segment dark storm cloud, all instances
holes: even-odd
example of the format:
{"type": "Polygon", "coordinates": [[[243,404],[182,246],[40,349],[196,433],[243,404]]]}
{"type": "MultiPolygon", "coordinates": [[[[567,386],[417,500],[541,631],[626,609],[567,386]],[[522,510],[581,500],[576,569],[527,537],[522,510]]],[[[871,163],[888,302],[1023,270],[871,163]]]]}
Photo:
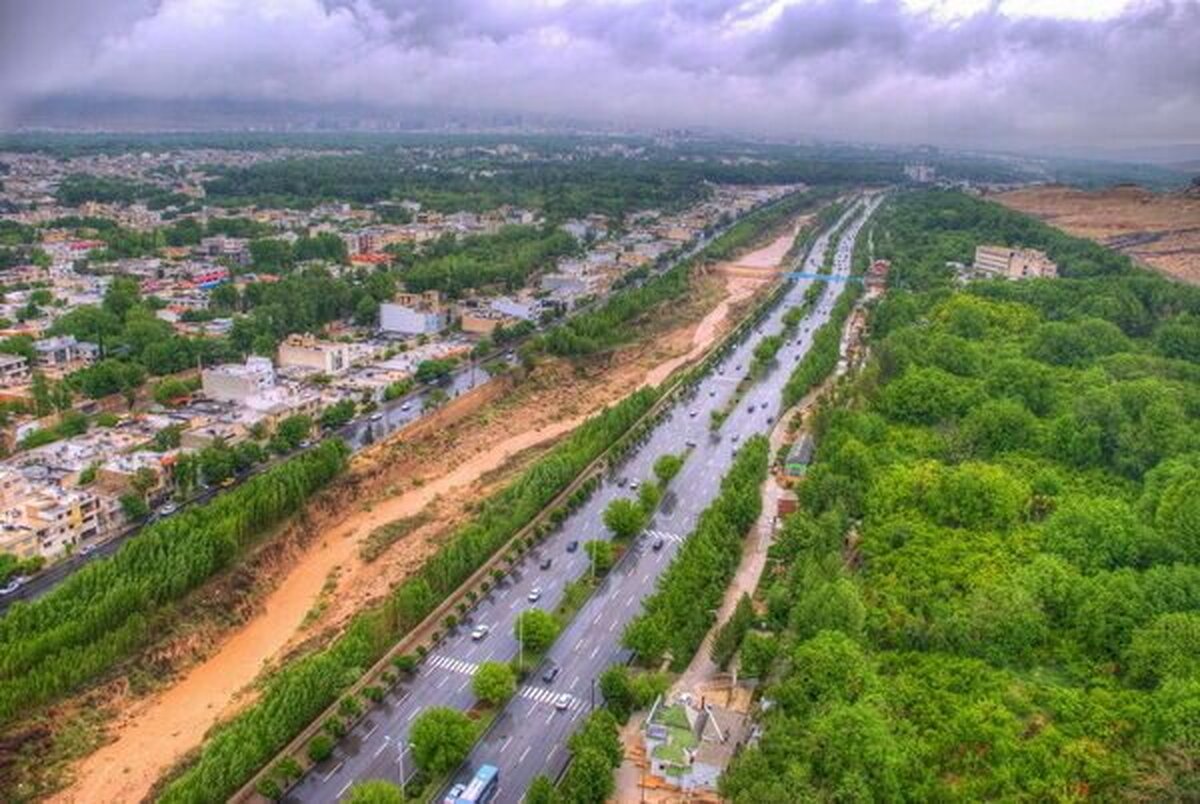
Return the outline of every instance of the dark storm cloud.
{"type": "Polygon", "coordinates": [[[576,3],[505,0],[114,0],[42,0],[38,3],[4,4],[0,35],[0,110],[11,122],[20,102],[63,94],[171,99],[233,98],[244,101],[359,102],[384,107],[417,104],[528,111],[639,125],[701,125],[765,133],[997,144],[1112,144],[1195,139],[1200,131],[1200,0],[1148,0],[1106,20],[1011,16],[997,0],[970,14],[950,17],[915,10],[900,0],[580,0],[576,3]]]}

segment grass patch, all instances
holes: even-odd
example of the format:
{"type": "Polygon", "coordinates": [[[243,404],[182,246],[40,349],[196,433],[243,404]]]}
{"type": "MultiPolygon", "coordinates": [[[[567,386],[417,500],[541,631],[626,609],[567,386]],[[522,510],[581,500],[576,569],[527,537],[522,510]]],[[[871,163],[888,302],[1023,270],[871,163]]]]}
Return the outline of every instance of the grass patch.
{"type": "Polygon", "coordinates": [[[426,509],[412,516],[403,517],[375,528],[364,541],[359,549],[360,558],[367,563],[373,562],[396,542],[430,521],[433,517],[426,509]]]}

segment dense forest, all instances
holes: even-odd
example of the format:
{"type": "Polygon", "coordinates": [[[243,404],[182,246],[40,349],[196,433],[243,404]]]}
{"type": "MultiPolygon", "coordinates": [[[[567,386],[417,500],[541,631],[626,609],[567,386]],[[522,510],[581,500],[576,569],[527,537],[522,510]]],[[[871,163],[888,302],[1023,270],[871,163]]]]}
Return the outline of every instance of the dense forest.
{"type": "Polygon", "coordinates": [[[1200,710],[1200,291],[1136,271],[1126,260],[986,202],[953,193],[904,194],[880,214],[875,240],[899,283],[873,313],[873,360],[817,418],[818,456],[800,490],[801,511],[786,520],[762,584],[767,613],[742,646],[743,668],[766,679],[765,697],[772,701],[760,744],[741,753],[722,779],[721,793],[736,803],[814,800],[1186,800],[1197,795],[1200,710]],[[976,243],[1042,246],[1059,260],[1062,279],[953,286],[944,261],[968,261],[976,243]]]}
{"type": "Polygon", "coordinates": [[[539,229],[527,226],[506,226],[495,234],[470,236],[459,240],[444,238],[434,243],[400,270],[405,287],[412,293],[435,289],[456,298],[489,286],[498,287],[510,292],[524,287],[535,273],[552,270],[558,259],[579,252],[579,245],[571,235],[558,228],[539,229]]]}

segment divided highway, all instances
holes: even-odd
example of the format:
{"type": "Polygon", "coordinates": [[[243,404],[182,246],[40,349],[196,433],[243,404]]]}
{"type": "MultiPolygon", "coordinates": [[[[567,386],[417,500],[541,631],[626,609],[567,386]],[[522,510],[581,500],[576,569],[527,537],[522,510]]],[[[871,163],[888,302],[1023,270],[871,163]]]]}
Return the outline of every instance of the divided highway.
{"type": "MultiPolygon", "coordinates": [[[[481,763],[493,764],[501,770],[497,802],[518,802],[536,774],[558,775],[568,761],[567,739],[600,696],[594,686],[602,670],[629,657],[620,644],[621,634],[706,507],[711,503],[740,443],[749,436],[766,430],[780,412],[782,388],[796,363],[809,348],[814,331],[827,320],[844,282],[828,282],[817,305],[800,325],[797,334],[780,349],[775,365],[754,384],[717,433],[709,430],[710,413],[726,404],[749,367],[753,350],[761,336],[781,331],[783,313],[801,303],[810,280],[796,281],[766,319],[703,380],[691,397],[680,401],[615,473],[499,586],[470,612],[464,623],[421,664],[415,677],[399,686],[340,743],[333,757],[310,771],[285,798],[293,802],[327,802],[341,799],[355,782],[376,778],[400,782],[415,772],[406,740],[411,722],[425,709],[436,705],[466,710],[474,703],[471,676],[481,661],[513,661],[519,649],[512,630],[518,613],[534,606],[553,611],[560,602],[565,585],[590,570],[583,550],[567,551],[567,543],[609,538],[601,517],[610,500],[636,494],[617,479],[650,480],[653,462],[664,453],[690,452],[643,537],[635,543],[555,642],[545,660],[502,711],[483,740],[475,747],[456,781],[465,783],[481,763]],[[492,629],[484,639],[472,639],[471,631],[481,623],[492,629]],[[546,668],[559,668],[551,683],[542,680],[546,668]],[[649,546],[660,535],[666,543],[659,552],[649,546]],[[558,709],[554,702],[565,695],[566,709],[558,709]],[[539,569],[544,557],[552,560],[549,569],[539,569]],[[541,591],[536,602],[529,602],[533,589],[541,591]]],[[[848,275],[855,236],[879,200],[874,199],[846,214],[855,217],[837,245],[833,273],[848,275]]],[[[819,236],[802,267],[806,273],[819,272],[829,239],[841,221],[819,236]]]]}

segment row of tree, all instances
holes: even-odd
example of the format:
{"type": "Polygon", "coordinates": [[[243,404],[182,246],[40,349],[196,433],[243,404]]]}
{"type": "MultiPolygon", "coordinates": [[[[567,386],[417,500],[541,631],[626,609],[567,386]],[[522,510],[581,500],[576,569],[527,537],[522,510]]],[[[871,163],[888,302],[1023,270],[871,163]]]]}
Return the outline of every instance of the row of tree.
{"type": "Polygon", "coordinates": [[[653,666],[669,653],[673,667],[681,669],[687,665],[711,626],[725,590],[740,560],[743,539],[761,512],[760,486],[767,470],[769,446],[764,436],[754,436],[739,450],[727,475],[723,478],[718,496],[701,515],[693,533],[683,544],[669,567],[659,578],[655,592],[644,601],[643,610],[624,630],[623,643],[636,652],[642,662],[653,666]]]}
{"type": "Polygon", "coordinates": [[[506,488],[486,501],[473,521],[459,529],[418,573],[397,587],[382,606],[359,614],[345,633],[328,648],[292,662],[279,670],[265,687],[258,701],[219,729],[207,742],[195,763],[163,792],[164,802],[222,801],[256,772],[328,706],[402,635],[414,627],[579,475],[582,470],[625,433],[657,400],[657,392],[644,388],[585,423],[506,488]]]}
{"type": "Polygon", "coordinates": [[[15,603],[0,622],[0,719],[9,720],[97,678],[153,638],[157,623],[168,607],[234,561],[249,542],[269,526],[299,510],[308,498],[343,469],[349,450],[339,441],[329,441],[252,479],[206,505],[192,508],[147,527],[107,560],[86,565],[37,601],[15,603]]]}

